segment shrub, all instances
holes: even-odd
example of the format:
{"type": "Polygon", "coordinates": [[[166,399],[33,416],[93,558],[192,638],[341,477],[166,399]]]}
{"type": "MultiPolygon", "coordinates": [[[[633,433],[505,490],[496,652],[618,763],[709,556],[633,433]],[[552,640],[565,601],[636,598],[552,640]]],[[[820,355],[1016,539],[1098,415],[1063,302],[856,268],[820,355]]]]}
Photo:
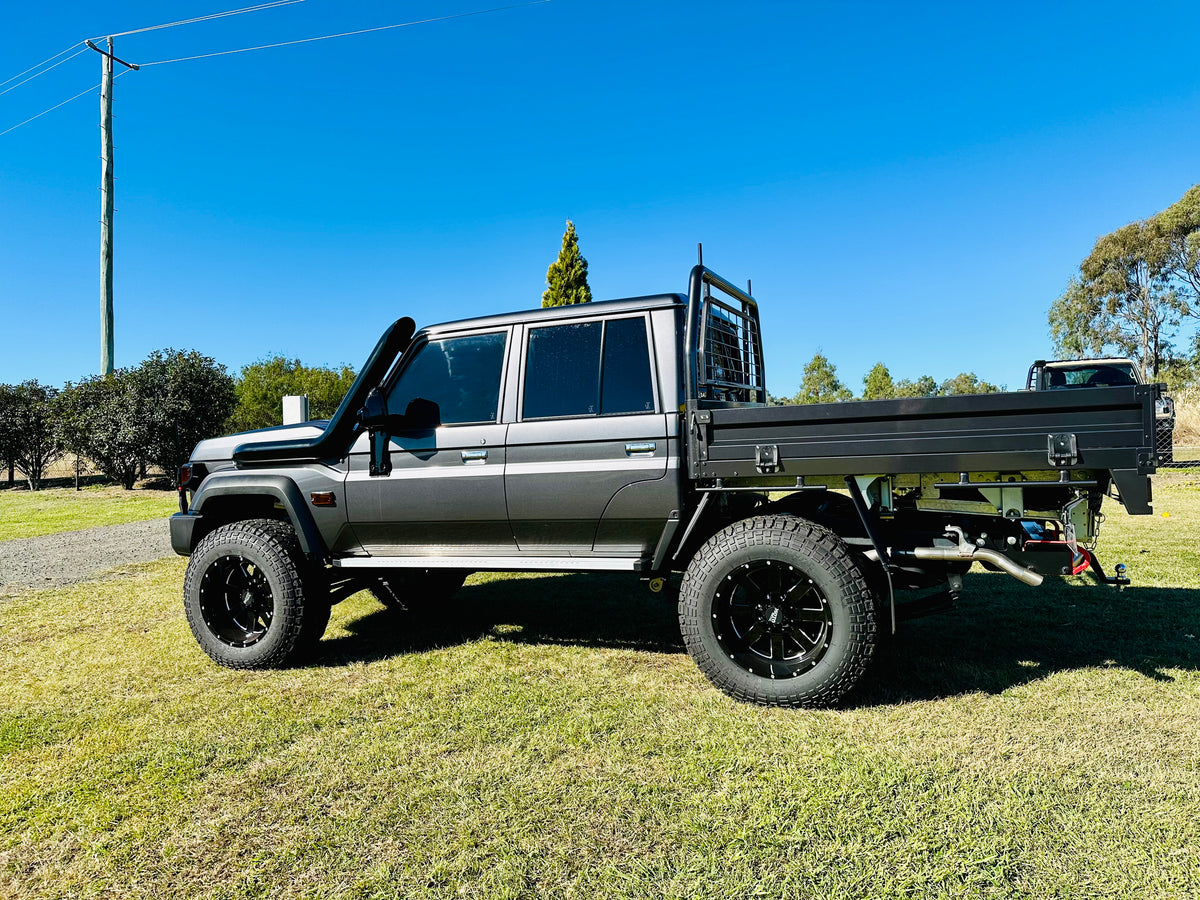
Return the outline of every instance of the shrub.
{"type": "Polygon", "coordinates": [[[308,395],[311,419],[325,419],[331,416],[354,381],[355,373],[351,367],[343,366],[338,370],[322,367],[306,367],[298,360],[275,356],[243,367],[235,388],[237,403],[236,408],[226,425],[226,430],[232,432],[254,430],[282,424],[282,398],[287,395],[308,395]]]}
{"type": "Polygon", "coordinates": [[[220,433],[223,425],[235,408],[236,400],[234,381],[221,364],[195,351],[155,350],[131,373],[139,393],[149,401],[144,408],[146,431],[145,459],[171,477],[188,458],[197,442],[220,433]]]}
{"type": "Polygon", "coordinates": [[[58,399],[57,408],[66,445],[74,452],[89,459],[109,478],[121,484],[127,490],[132,488],[148,455],[147,450],[150,444],[149,401],[139,388],[139,382],[132,369],[117,369],[109,376],[93,376],[73,385],[68,383],[58,399]]]}
{"type": "Polygon", "coordinates": [[[7,461],[26,478],[31,490],[39,490],[46,469],[63,455],[63,442],[54,408],[57,389],[42,385],[35,379],[13,386],[3,386],[3,395],[0,399],[0,435],[6,448],[4,452],[7,461]]]}

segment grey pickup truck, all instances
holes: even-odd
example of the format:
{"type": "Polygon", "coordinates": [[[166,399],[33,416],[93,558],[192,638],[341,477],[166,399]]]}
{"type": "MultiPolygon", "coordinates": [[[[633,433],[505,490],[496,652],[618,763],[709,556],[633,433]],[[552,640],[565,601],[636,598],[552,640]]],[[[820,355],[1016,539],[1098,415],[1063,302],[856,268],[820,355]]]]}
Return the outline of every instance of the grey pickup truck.
{"type": "Polygon", "coordinates": [[[386,330],[332,419],[202,441],[179,474],[181,512],[171,518],[172,546],[190,558],[183,588],[187,619],[200,646],[218,663],[235,668],[272,667],[296,662],[321,639],[333,603],[365,588],[389,606],[438,608],[476,571],[629,572],[659,591],[672,572],[682,572],[677,611],[686,649],[715,686],[737,699],[771,705],[819,707],[835,704],[863,678],[882,638],[902,619],[953,604],[973,563],[1037,586],[1045,576],[1091,572],[1102,582],[1127,583],[1120,566],[1108,577],[1093,552],[1103,497],[1117,498],[1129,514],[1150,514],[1158,384],[791,406],[767,405],[758,305],[748,292],[697,265],[685,294],[666,294],[456,321],[421,329],[403,317],[386,330]]]}

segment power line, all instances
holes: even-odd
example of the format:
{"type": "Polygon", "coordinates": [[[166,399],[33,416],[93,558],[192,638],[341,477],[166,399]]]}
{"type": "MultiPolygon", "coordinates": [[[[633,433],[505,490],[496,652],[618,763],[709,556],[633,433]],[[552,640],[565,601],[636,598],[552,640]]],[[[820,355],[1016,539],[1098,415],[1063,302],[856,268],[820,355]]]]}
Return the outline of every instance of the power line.
{"type": "MultiPolygon", "coordinates": [[[[79,98],[95,91],[101,87],[99,83],[79,93],[9,128],[4,131],[0,131],[0,136],[5,135],[61,107],[79,98]]],[[[115,76],[116,79],[133,70],[126,69],[115,76]]]]}
{"type": "MultiPolygon", "coordinates": [[[[141,33],[232,16],[250,12],[265,10],[305,2],[305,0],[272,0],[266,3],[163,24],[116,33],[107,37],[115,37],[141,33]]],[[[86,48],[79,46],[87,41],[74,45],[0,83],[0,88],[32,72],[36,73],[1,91],[0,97],[31,81],[83,53],[86,48]],[[76,48],[76,52],[45,68],[41,67],[76,48]]]]}
{"type": "Polygon", "coordinates": [[[531,2],[515,4],[500,7],[401,23],[353,31],[263,45],[216,52],[186,57],[156,61],[140,64],[144,67],[188,61],[299,44],[341,37],[358,35],[411,26],[455,19],[531,6],[551,2],[551,0],[531,0],[531,2]]]}
{"type": "MultiPolygon", "coordinates": [[[[342,37],[351,36],[492,13],[547,3],[552,0],[532,0],[528,2],[444,16],[309,38],[172,59],[142,63],[141,67],[166,64],[300,44],[342,37]]],[[[168,27],[296,3],[305,0],[273,0],[273,2],[212,15],[120,33],[113,37],[168,27]]],[[[102,84],[97,84],[39,113],[0,132],[1,137],[100,88],[102,84]]],[[[79,45],[73,45],[65,50],[3,82],[0,87],[69,52],[79,45]]],[[[127,69],[115,75],[118,79],[133,69],[127,69]]],[[[85,46],[67,59],[84,52],[85,46]]]]}
{"type": "Polygon", "coordinates": [[[62,59],[50,66],[35,73],[0,92],[1,96],[29,82],[62,64],[67,62],[84,52],[87,47],[82,47],[74,53],[62,59]]]}
{"type": "MultiPolygon", "coordinates": [[[[112,35],[108,38],[157,30],[252,12],[305,2],[305,0],[272,0],[266,3],[163,24],[136,29],[112,35]]],[[[0,88],[35,70],[42,69],[34,74],[0,92],[0,96],[9,92],[60,65],[76,57],[87,49],[87,40],[68,48],[0,83],[0,88]],[[78,47],[76,52],[43,69],[42,67],[78,47]]],[[[1,137],[101,87],[97,84],[39,113],[0,132],[1,137]]],[[[130,69],[120,72],[116,77],[126,74],[130,69]]]]}
{"type": "Polygon", "coordinates": [[[73,45],[43,61],[19,73],[0,83],[0,87],[23,76],[24,75],[35,70],[57,58],[69,52],[73,49],[80,46],[83,42],[81,41],[73,45]]]}
{"type": "MultiPolygon", "coordinates": [[[[257,11],[265,10],[300,3],[306,0],[273,0],[266,3],[188,19],[130,30],[109,35],[106,37],[118,37],[168,28],[183,25],[190,24],[257,11]]],[[[100,38],[92,38],[97,41],[100,38]]]]}

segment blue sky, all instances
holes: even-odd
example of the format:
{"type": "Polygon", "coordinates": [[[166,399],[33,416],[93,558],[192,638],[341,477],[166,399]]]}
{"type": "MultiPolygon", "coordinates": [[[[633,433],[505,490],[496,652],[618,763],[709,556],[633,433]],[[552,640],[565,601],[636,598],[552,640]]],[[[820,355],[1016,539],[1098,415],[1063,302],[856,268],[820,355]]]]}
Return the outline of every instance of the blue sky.
{"type": "MultiPolygon", "coordinates": [[[[683,290],[700,240],[709,266],[738,283],[752,277],[765,324],[768,386],[777,395],[796,391],[803,366],[819,348],[855,391],[869,367],[882,359],[897,379],[971,372],[1019,388],[1029,361],[1050,351],[1045,312],[1099,235],[1168,206],[1200,179],[1200,72],[1194,64],[1200,4],[852,3],[554,0],[524,8],[309,44],[143,68],[116,82],[116,363],[129,366],[162,347],[197,348],[231,369],[278,352],[311,364],[360,364],[385,324],[405,313],[422,323],[537,306],[567,218],[576,222],[596,299],[683,290]]],[[[99,139],[97,94],[88,95],[0,138],[0,380],[61,384],[99,370],[99,139]]],[[[117,55],[143,63],[483,9],[497,0],[306,3],[116,39],[117,55]]],[[[8,5],[2,80],[79,40],[234,8],[234,1],[115,2],[8,5]]],[[[90,51],[0,98],[0,131],[99,81],[99,58],[90,51]]]]}

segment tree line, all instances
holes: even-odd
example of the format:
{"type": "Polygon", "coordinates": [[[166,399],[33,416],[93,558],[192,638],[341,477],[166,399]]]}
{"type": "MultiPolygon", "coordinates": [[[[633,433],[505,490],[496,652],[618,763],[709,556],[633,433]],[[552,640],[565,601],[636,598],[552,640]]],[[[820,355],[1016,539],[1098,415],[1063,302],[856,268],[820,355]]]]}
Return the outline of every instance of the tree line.
{"type": "MultiPolygon", "coordinates": [[[[1133,222],[1099,238],[1063,292],[1048,308],[1048,322],[1055,355],[1064,358],[1127,356],[1137,361],[1148,380],[1166,381],[1173,389],[1200,387],[1200,328],[1195,327],[1200,319],[1200,187],[1200,183],[1188,189],[1176,203],[1144,220],[1133,222]]],[[[965,372],[940,382],[926,374],[915,380],[894,381],[886,365],[878,362],[864,378],[862,392],[858,396],[838,378],[834,365],[818,351],[804,369],[800,390],[791,397],[768,397],[775,404],[796,404],[993,392],[1005,389],[965,372]]]]}
{"type": "MultiPolygon", "coordinates": [[[[31,380],[17,385],[0,384],[0,467],[7,467],[10,487],[19,471],[32,491],[39,489],[49,468],[69,453],[88,460],[105,476],[129,490],[151,465],[171,477],[198,442],[215,435],[253,430],[281,424],[283,396],[308,395],[310,419],[329,419],[356,377],[353,367],[306,367],[297,360],[277,356],[243,367],[239,377],[230,376],[223,365],[197,352],[166,349],[153,352],[138,366],[116,370],[110,376],[93,376],[60,389],[31,380]]],[[[582,256],[574,223],[567,220],[558,256],[548,269],[542,307],[591,302],[587,260],[582,256]]]]}
{"type": "Polygon", "coordinates": [[[0,384],[0,465],[7,469],[10,487],[19,472],[32,491],[40,488],[49,468],[69,453],[88,461],[103,475],[130,490],[151,466],[172,477],[200,440],[224,433],[252,430],[282,424],[281,404],[284,395],[308,395],[311,419],[329,418],[356,377],[353,368],[306,367],[298,360],[275,357],[244,366],[236,379],[214,360],[193,350],[156,350],[137,366],[119,369],[108,376],[94,376],[57,388],[31,380],[16,385],[0,384]]]}
{"type": "Polygon", "coordinates": [[[839,379],[836,368],[825,355],[818,351],[804,368],[800,389],[791,397],[769,397],[769,402],[779,405],[794,405],[855,400],[889,399],[909,397],[927,397],[998,392],[1006,389],[1003,385],[997,386],[979,378],[972,372],[964,372],[939,382],[933,376],[923,375],[914,380],[907,379],[895,380],[887,366],[882,361],[876,363],[863,379],[863,390],[858,396],[839,379]]]}
{"type": "Polygon", "coordinates": [[[1176,387],[1200,381],[1200,331],[1193,331],[1188,347],[1177,347],[1183,327],[1200,316],[1200,184],[1191,187],[1176,203],[1149,218],[1127,224],[1099,238],[1062,295],[1052,302],[1047,317],[1057,355],[1071,357],[1119,355],[1136,358],[1149,380],[1164,380],[1176,387]]]}
{"type": "MultiPolygon", "coordinates": [[[[280,425],[282,396],[308,394],[312,419],[330,417],[355,377],[353,368],[305,367],[297,360],[277,356],[243,367],[237,379],[212,359],[195,352],[169,349],[152,352],[140,365],[56,388],[29,381],[16,385],[0,385],[0,466],[7,466],[10,486],[19,471],[36,490],[49,467],[69,452],[90,460],[102,473],[129,489],[149,465],[172,474],[199,440],[218,434],[280,425]]],[[[1180,384],[1200,382],[1200,330],[1194,333],[1186,352],[1174,346],[1184,320],[1200,317],[1200,185],[1194,186],[1166,210],[1102,236],[1047,315],[1057,355],[1071,357],[1117,354],[1135,357],[1148,377],[1180,384]]],[[[882,361],[866,374],[859,396],[842,382],[832,361],[818,351],[804,368],[800,389],[790,397],[767,396],[772,404],[797,404],[987,393],[1005,390],[966,371],[940,382],[930,375],[896,381],[882,361]]],[[[581,254],[574,224],[568,220],[559,256],[549,268],[543,307],[588,302],[587,261],[581,254]]]]}

